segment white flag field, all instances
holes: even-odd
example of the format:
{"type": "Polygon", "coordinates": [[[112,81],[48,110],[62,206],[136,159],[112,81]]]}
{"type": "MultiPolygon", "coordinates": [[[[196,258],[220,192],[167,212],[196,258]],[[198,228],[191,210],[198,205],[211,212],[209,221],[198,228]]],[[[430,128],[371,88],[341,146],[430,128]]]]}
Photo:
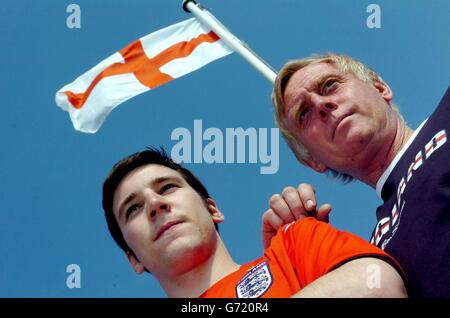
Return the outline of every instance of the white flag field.
{"type": "Polygon", "coordinates": [[[215,33],[201,24],[196,18],[192,18],[157,31],[141,38],[104,60],[69,84],[63,87],[56,93],[55,100],[57,105],[69,113],[75,129],[87,133],[95,133],[100,127],[111,111],[117,106],[131,98],[194,71],[211,62],[233,52],[215,33]]]}

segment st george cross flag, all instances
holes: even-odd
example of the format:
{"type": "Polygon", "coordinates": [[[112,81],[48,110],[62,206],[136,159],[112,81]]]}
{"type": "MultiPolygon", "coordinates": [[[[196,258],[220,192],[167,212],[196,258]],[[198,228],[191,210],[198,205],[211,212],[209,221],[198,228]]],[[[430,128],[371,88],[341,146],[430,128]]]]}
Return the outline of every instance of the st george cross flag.
{"type": "Polygon", "coordinates": [[[98,130],[110,112],[116,107],[127,100],[142,93],[166,83],[173,79],[194,71],[211,62],[234,52],[225,45],[215,33],[202,24],[194,17],[142,37],[106,59],[78,78],[73,82],[63,87],[56,93],[55,100],[57,105],[69,113],[75,129],[83,132],[94,133],[98,130]]]}

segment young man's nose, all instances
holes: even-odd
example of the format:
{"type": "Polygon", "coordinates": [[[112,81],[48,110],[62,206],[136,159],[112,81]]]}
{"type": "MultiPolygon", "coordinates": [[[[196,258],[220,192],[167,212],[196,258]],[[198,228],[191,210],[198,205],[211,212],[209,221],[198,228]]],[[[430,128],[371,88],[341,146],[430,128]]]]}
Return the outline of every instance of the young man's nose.
{"type": "Polygon", "coordinates": [[[154,193],[149,195],[147,199],[147,213],[150,219],[155,219],[155,218],[159,213],[164,212],[170,212],[170,205],[168,201],[163,197],[158,194],[154,193]]]}

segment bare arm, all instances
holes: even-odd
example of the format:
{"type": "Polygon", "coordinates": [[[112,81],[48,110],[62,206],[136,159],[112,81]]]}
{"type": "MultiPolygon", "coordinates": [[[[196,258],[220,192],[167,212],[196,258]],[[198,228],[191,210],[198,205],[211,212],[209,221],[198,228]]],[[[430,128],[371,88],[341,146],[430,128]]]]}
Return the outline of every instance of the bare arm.
{"type": "MultiPolygon", "coordinates": [[[[292,297],[407,297],[403,281],[398,272],[388,263],[380,259],[371,257],[354,259],[315,280],[292,297]]],[[[270,207],[263,215],[263,239],[264,247],[268,247],[273,236],[282,225],[311,216],[328,223],[328,216],[331,210],[331,205],[325,204],[316,210],[316,194],[314,188],[308,184],[300,184],[297,188],[287,187],[279,194],[273,195],[268,202],[270,207]]]]}
{"type": "Polygon", "coordinates": [[[362,298],[380,297],[391,298],[403,298],[407,296],[403,281],[399,274],[392,266],[380,259],[370,257],[357,259],[346,263],[334,270],[319,278],[292,296],[295,298],[337,298],[341,297],[362,298]]]}

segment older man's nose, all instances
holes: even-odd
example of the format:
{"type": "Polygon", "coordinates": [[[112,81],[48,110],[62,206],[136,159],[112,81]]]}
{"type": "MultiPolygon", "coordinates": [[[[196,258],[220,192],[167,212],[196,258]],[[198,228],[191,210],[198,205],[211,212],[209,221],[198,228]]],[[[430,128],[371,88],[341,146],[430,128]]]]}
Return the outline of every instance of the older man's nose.
{"type": "Polygon", "coordinates": [[[327,102],[322,102],[319,107],[320,107],[320,110],[319,110],[321,118],[326,118],[330,113],[337,109],[337,105],[333,104],[335,103],[327,102]]]}
{"type": "Polygon", "coordinates": [[[311,93],[310,99],[312,104],[315,106],[319,113],[322,119],[326,119],[329,115],[332,112],[338,108],[338,106],[327,98],[327,97],[322,96],[315,93],[311,93]]]}

